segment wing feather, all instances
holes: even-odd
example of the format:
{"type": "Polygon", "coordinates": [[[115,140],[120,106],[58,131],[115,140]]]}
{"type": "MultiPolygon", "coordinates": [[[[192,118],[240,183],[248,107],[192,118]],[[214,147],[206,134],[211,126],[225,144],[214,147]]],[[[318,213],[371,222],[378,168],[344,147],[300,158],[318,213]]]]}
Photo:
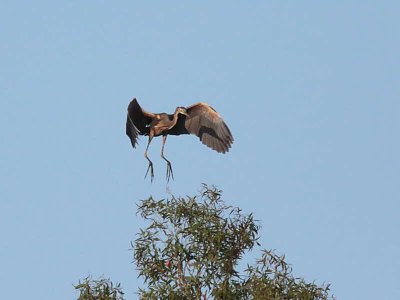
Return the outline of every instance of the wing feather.
{"type": "Polygon", "coordinates": [[[222,153],[228,152],[234,139],[228,127],[220,115],[212,107],[205,103],[200,102],[186,108],[188,115],[185,120],[185,128],[189,133],[194,134],[199,137],[202,143],[216,151],[222,153]]]}
{"type": "Polygon", "coordinates": [[[144,111],[140,106],[135,97],[128,106],[127,110],[126,133],[130,139],[132,145],[135,149],[138,139],[138,135],[147,135],[149,130],[148,127],[155,116],[154,114],[144,111]]]}

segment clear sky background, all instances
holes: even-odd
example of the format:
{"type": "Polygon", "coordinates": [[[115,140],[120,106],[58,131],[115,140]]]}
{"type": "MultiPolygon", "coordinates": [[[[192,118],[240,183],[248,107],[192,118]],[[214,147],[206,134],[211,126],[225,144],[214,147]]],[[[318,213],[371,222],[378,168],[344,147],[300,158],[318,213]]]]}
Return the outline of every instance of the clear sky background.
{"type": "Polygon", "coordinates": [[[398,1],[208,1],[197,2],[177,1],[2,1],[0,13],[0,283],[1,299],[72,299],[78,296],[71,285],[88,275],[109,277],[122,284],[129,299],[136,299],[135,292],[139,284],[129,248],[143,222],[135,214],[137,201],[152,195],[156,198],[168,197],[168,190],[177,195],[196,195],[202,182],[216,185],[223,190],[225,200],[262,220],[262,247],[277,249],[293,266],[295,275],[317,283],[330,282],[337,299],[400,299],[400,192],[400,103],[400,27],[398,1]],[[147,138],[141,139],[139,148],[133,150],[125,133],[126,107],[134,96],[145,109],[154,112],[173,112],[176,106],[186,106],[202,100],[209,103],[224,117],[235,138],[232,150],[225,156],[204,147],[195,136],[171,137],[167,142],[166,155],[173,163],[175,181],[165,184],[166,165],[159,157],[161,139],[153,140],[149,153],[155,164],[156,181],[143,180],[147,165],[143,155],[147,138]]]}

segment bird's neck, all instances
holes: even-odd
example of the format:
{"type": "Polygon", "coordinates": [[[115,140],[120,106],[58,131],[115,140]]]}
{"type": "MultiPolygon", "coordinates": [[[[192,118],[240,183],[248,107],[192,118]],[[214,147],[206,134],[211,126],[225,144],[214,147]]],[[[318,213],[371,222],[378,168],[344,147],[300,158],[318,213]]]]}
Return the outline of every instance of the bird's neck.
{"type": "Polygon", "coordinates": [[[176,122],[177,121],[179,116],[179,112],[176,110],[173,115],[173,120],[176,122]]]}
{"type": "Polygon", "coordinates": [[[168,117],[170,121],[169,128],[170,129],[175,126],[178,120],[179,116],[179,112],[177,111],[176,111],[172,114],[168,114],[168,117]]]}

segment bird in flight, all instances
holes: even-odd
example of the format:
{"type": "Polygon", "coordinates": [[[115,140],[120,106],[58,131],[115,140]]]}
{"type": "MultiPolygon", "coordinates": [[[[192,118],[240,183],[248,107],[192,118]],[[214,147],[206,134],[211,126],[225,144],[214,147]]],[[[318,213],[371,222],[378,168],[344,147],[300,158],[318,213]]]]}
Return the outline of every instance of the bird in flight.
{"type": "Polygon", "coordinates": [[[207,104],[202,102],[186,107],[176,107],[174,114],[148,112],[142,109],[135,97],[128,106],[127,111],[126,132],[134,149],[136,147],[139,135],[143,135],[148,136],[148,143],[144,155],[149,164],[146,172],[145,179],[150,171],[151,181],[153,181],[154,175],[153,164],[147,154],[148,149],[153,137],[162,136],[162,143],[161,156],[167,163],[167,167],[166,178],[168,183],[170,178],[174,179],[171,163],[164,155],[164,148],[168,135],[195,134],[203,144],[220,153],[227,153],[233,142],[232,134],[222,118],[212,107],[207,104]]]}

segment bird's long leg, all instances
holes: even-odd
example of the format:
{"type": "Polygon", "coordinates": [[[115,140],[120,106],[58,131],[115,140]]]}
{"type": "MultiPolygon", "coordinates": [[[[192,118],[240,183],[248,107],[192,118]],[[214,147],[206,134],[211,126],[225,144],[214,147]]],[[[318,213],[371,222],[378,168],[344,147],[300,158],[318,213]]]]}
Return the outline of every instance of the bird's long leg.
{"type": "Polygon", "coordinates": [[[161,156],[167,163],[167,167],[166,178],[168,183],[171,177],[174,181],[173,171],[172,170],[172,166],[170,162],[166,157],[165,159],[164,152],[164,147],[167,139],[167,135],[163,135],[162,138],[163,138],[162,143],[161,156]]]}
{"type": "Polygon", "coordinates": [[[147,154],[148,149],[152,139],[152,136],[149,136],[148,142],[144,155],[146,159],[147,159],[149,163],[145,176],[145,179],[147,176],[150,169],[151,181],[152,183],[154,176],[153,164],[151,160],[149,158],[147,154]]]}

